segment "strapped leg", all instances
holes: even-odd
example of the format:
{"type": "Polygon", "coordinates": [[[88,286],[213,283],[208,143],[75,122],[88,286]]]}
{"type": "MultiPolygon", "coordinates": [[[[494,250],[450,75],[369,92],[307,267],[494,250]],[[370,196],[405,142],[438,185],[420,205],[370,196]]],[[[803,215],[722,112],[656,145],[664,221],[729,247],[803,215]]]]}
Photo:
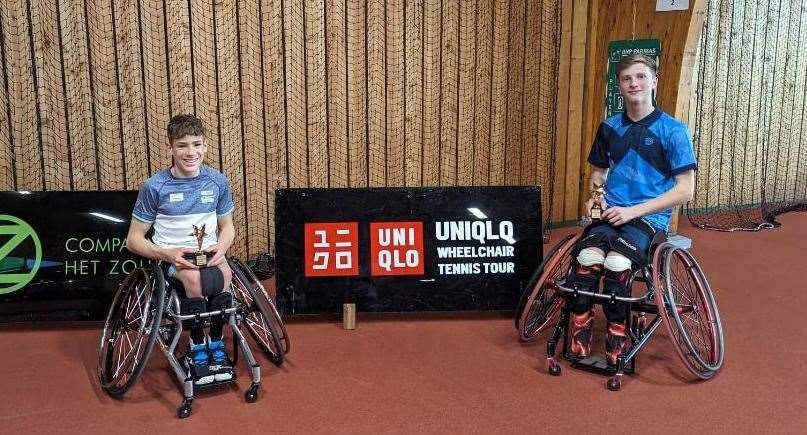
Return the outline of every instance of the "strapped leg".
{"type": "MultiPolygon", "coordinates": [[[[588,247],[581,250],[577,257],[577,265],[569,276],[568,282],[569,286],[576,288],[580,290],[595,292],[598,290],[598,283],[603,270],[604,254],[603,249],[592,247],[588,247]]],[[[582,314],[591,310],[592,302],[592,298],[587,296],[577,296],[572,306],[572,311],[576,314],[582,314]]]]}
{"type": "MultiPolygon", "coordinates": [[[[215,382],[232,380],[234,375],[231,359],[227,353],[223,340],[223,325],[227,315],[211,316],[209,349],[211,362],[211,370],[214,374],[215,382]]],[[[232,306],[232,294],[223,290],[226,280],[220,267],[207,267],[200,270],[202,291],[208,298],[208,311],[214,311],[226,309],[232,306]]]]}
{"type": "MultiPolygon", "coordinates": [[[[189,351],[186,360],[188,369],[189,369],[196,385],[204,385],[213,382],[214,378],[214,374],[209,367],[210,362],[202,322],[198,320],[193,320],[191,327],[191,341],[189,351]]],[[[188,315],[195,314],[206,311],[206,302],[204,298],[186,298],[181,300],[180,305],[180,310],[183,315],[188,315]]]]}
{"type": "MultiPolygon", "coordinates": [[[[619,357],[628,347],[629,343],[626,331],[626,319],[628,306],[626,302],[611,301],[603,303],[603,307],[608,323],[608,329],[606,337],[606,358],[609,364],[616,365],[619,357]]],[[[631,260],[619,253],[611,251],[608,255],[604,264],[605,268],[604,291],[622,297],[628,297],[630,293],[629,285],[632,274],[631,265],[631,260]]]]}
{"type": "MultiPolygon", "coordinates": [[[[593,322],[592,301],[591,296],[577,295],[571,307],[572,311],[570,337],[571,335],[571,353],[577,356],[584,357],[590,355],[593,322]]],[[[603,268],[604,253],[601,249],[594,247],[588,247],[581,250],[577,257],[577,265],[571,274],[569,281],[570,285],[580,290],[591,291],[596,291],[603,268]]]]}
{"type": "MultiPolygon", "coordinates": [[[[208,309],[211,311],[221,310],[229,308],[232,306],[232,295],[228,292],[221,292],[208,298],[208,309]]],[[[223,333],[223,324],[226,319],[226,316],[218,316],[211,318],[211,325],[209,333],[211,341],[221,340],[223,333]]]]}
{"type": "MultiPolygon", "coordinates": [[[[184,315],[198,314],[206,311],[206,302],[204,298],[198,297],[196,298],[185,298],[180,300],[180,312],[184,315]]],[[[204,331],[202,322],[198,320],[194,320],[190,327],[190,332],[193,343],[198,344],[204,344],[204,331]]]]}
{"type": "MultiPolygon", "coordinates": [[[[631,260],[619,253],[611,251],[606,258],[604,264],[605,271],[604,284],[604,292],[610,294],[622,297],[627,297],[631,294],[628,285],[632,275],[631,264],[631,260]]],[[[627,302],[607,302],[603,304],[603,309],[605,313],[606,317],[609,321],[624,321],[626,317],[627,302]]]]}

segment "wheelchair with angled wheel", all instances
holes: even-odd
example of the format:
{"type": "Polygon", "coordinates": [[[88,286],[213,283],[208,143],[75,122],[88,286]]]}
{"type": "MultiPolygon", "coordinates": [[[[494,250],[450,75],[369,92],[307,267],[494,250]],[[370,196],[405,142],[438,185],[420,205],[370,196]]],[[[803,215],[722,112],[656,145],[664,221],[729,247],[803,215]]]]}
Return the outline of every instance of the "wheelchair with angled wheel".
{"type": "Polygon", "coordinates": [[[515,324],[522,342],[530,341],[543,332],[557,319],[547,344],[548,372],[555,376],[561,375],[561,366],[555,356],[558,343],[561,339],[563,344],[562,356],[576,367],[606,374],[609,378],[606,385],[610,391],[620,390],[622,375],[635,372],[636,357],[663,323],[676,351],[687,370],[698,379],[711,379],[721,368],[724,357],[723,331],[716,300],[703,271],[693,255],[687,250],[670,243],[663,232],[656,234],[649,248],[647,264],[634,268],[628,287],[634,293],[629,297],[621,297],[608,294],[585,291],[566,285],[566,279],[577,264],[572,252],[583,234],[568,235],[549,251],[524,290],[516,310],[515,324]],[[600,356],[576,357],[569,350],[569,329],[571,306],[578,295],[589,296],[598,305],[612,301],[626,302],[626,330],[631,345],[618,357],[616,366],[609,364],[600,356]]]}
{"type": "Polygon", "coordinates": [[[237,361],[239,349],[246,361],[251,377],[251,384],[244,394],[245,401],[251,403],[257,401],[261,378],[260,367],[241,329],[246,329],[271,362],[280,367],[290,349],[290,341],[283,322],[271,298],[250,269],[237,259],[232,257],[227,260],[232,271],[231,287],[232,303],[210,310],[197,311],[187,314],[181,311],[184,290],[178,280],[166,277],[164,265],[153,264],[137,269],[127,276],[120,285],[111,305],[100,340],[98,374],[101,386],[111,397],[122,397],[142,375],[155,344],[159,345],[179,383],[183,386],[183,401],[177,409],[177,417],[184,418],[190,415],[196,389],[229,384],[235,381],[235,376],[228,380],[201,386],[195,384],[182,355],[176,354],[183,328],[193,322],[209,323],[214,316],[222,316],[233,335],[233,367],[237,361]]]}

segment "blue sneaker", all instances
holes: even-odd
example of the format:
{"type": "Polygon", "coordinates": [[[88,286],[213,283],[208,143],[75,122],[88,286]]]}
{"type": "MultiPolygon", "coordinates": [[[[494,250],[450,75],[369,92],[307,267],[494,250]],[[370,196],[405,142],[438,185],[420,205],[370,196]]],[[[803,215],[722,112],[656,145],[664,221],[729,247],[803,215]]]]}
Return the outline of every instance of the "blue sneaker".
{"type": "Polygon", "coordinates": [[[189,354],[186,358],[192,378],[193,377],[195,385],[204,385],[209,384],[215,380],[215,373],[211,370],[210,363],[210,357],[206,343],[194,344],[191,342],[189,354]]]}
{"type": "Polygon", "coordinates": [[[208,348],[211,362],[210,369],[214,374],[214,378],[216,382],[232,380],[233,376],[233,371],[232,362],[227,353],[223,340],[218,340],[214,341],[209,341],[208,348]]]}

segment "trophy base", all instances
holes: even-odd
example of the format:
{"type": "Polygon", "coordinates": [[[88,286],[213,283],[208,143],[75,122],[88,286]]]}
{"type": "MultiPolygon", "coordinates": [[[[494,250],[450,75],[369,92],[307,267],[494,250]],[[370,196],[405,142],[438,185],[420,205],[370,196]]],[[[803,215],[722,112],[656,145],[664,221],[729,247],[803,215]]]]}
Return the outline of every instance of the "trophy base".
{"type": "Polygon", "coordinates": [[[591,212],[591,220],[596,221],[596,220],[600,220],[602,216],[602,211],[599,209],[592,209],[591,212]]]}
{"type": "Polygon", "coordinates": [[[209,258],[211,253],[206,251],[199,251],[201,252],[188,253],[184,254],[183,258],[190,261],[190,262],[198,267],[203,267],[207,266],[209,258]]]}

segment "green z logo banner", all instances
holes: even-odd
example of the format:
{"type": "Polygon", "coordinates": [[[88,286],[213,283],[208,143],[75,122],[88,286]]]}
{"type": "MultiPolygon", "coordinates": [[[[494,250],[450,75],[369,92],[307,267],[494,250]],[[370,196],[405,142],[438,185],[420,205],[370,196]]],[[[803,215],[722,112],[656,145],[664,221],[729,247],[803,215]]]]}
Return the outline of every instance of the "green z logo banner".
{"type": "Polygon", "coordinates": [[[40,240],[32,227],[22,220],[13,216],[0,214],[0,294],[7,294],[19,290],[29,283],[35,276],[40,266],[42,258],[42,252],[40,240]],[[30,243],[34,245],[34,259],[29,259],[26,255],[22,255],[23,252],[30,252],[30,243]]]}

